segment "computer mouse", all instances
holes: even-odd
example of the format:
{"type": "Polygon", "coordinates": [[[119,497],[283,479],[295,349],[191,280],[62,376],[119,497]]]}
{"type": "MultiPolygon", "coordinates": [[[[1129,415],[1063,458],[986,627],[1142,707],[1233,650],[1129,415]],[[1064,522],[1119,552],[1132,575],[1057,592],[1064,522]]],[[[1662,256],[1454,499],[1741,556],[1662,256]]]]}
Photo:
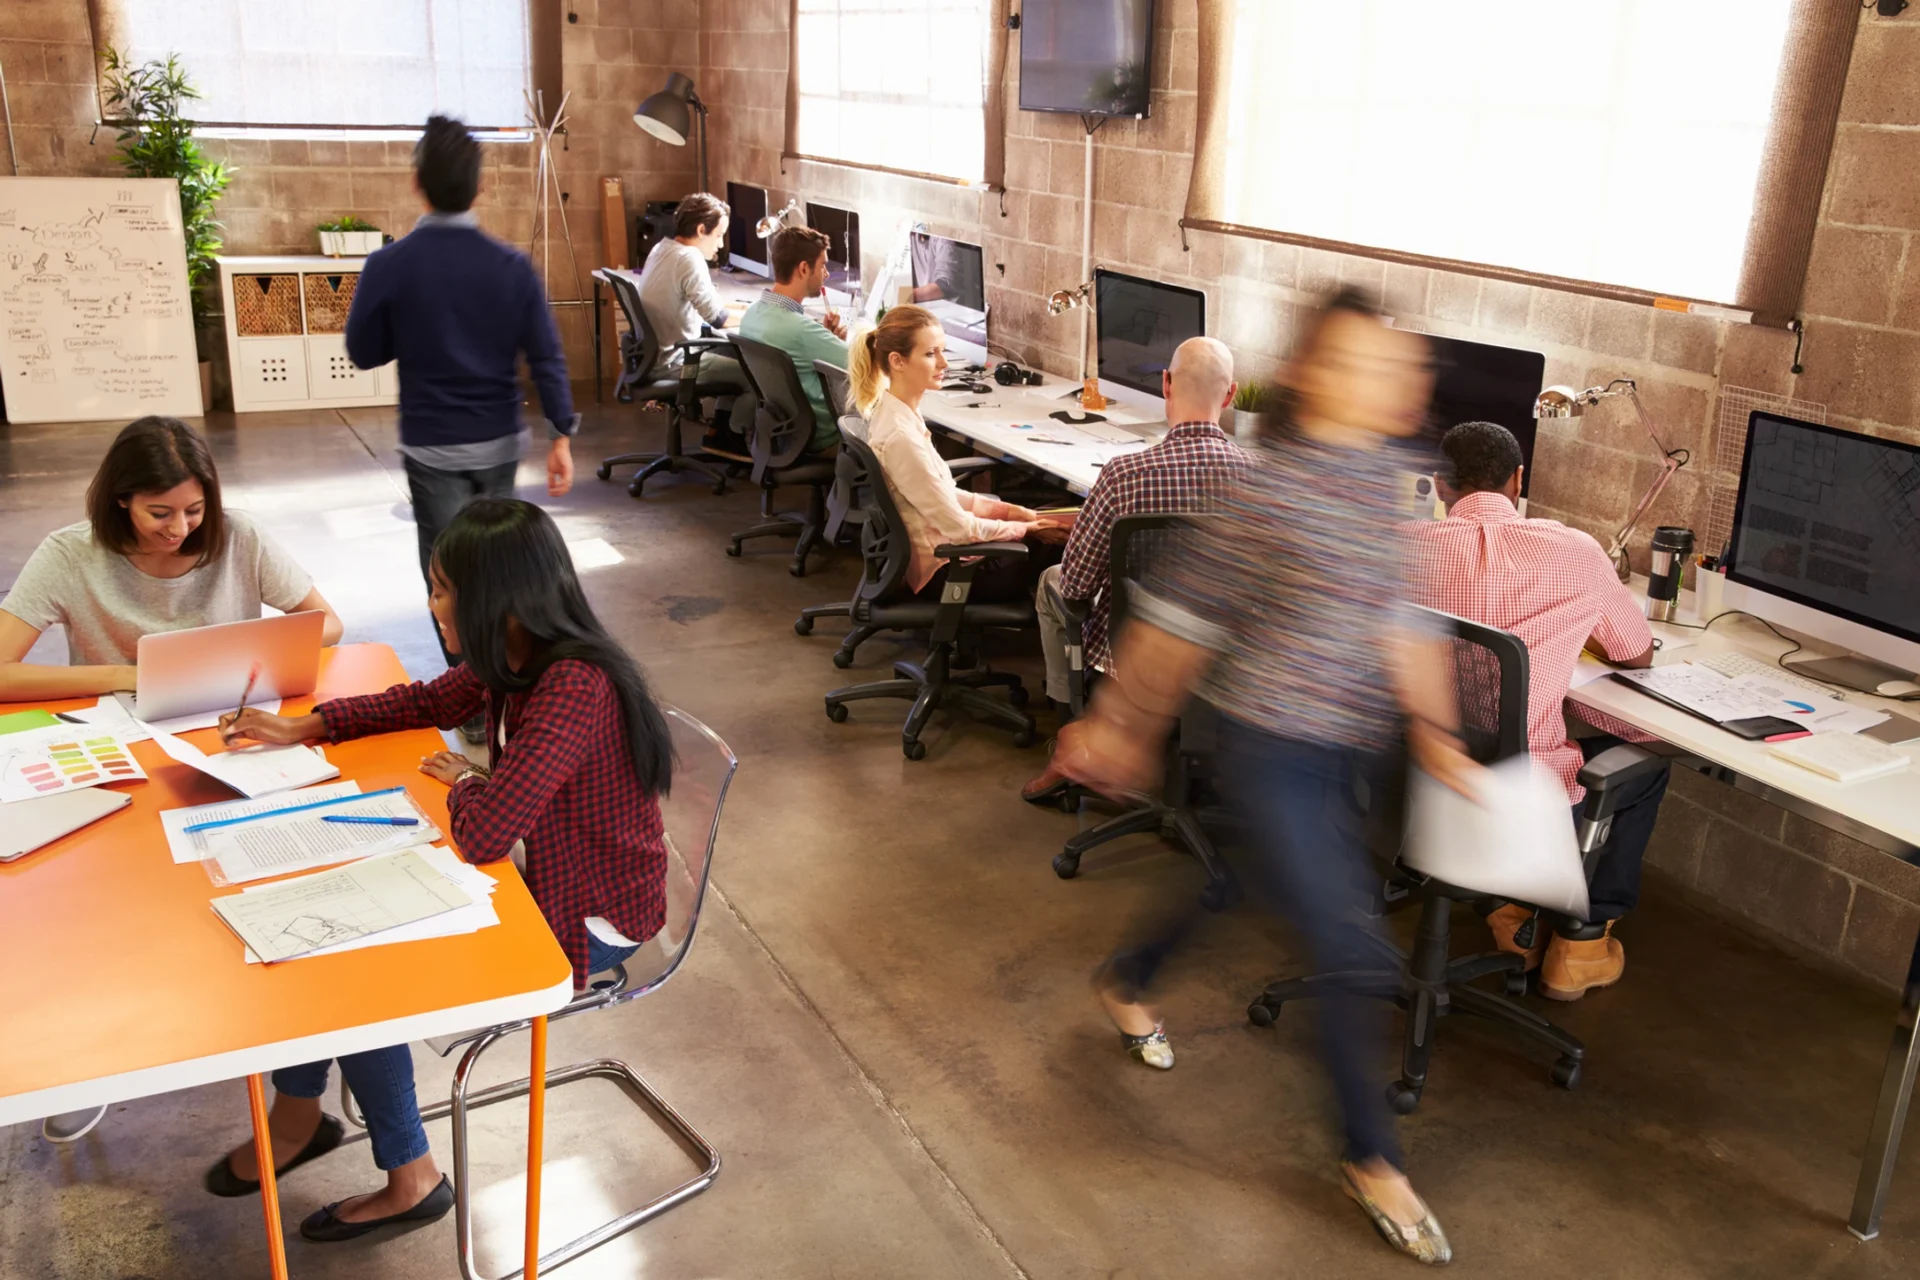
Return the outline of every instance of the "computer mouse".
{"type": "Polygon", "coordinates": [[[1874,691],[1879,696],[1893,698],[1908,698],[1920,696],[1920,684],[1910,680],[1894,680],[1880,683],[1874,691]]]}

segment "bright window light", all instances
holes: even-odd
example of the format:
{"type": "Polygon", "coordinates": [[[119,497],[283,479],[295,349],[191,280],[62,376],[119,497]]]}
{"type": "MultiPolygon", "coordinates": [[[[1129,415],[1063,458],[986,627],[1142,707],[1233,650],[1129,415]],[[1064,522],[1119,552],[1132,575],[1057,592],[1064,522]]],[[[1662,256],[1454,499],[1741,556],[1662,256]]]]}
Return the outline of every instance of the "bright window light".
{"type": "Polygon", "coordinates": [[[1239,0],[1229,96],[1223,220],[1296,234],[1720,302],[1734,299],[1792,0],[1587,0],[1579,4],[1516,0],[1461,0],[1416,5],[1400,0],[1239,0]]]}
{"type": "Polygon", "coordinates": [[[576,571],[583,571],[618,564],[624,562],[624,556],[604,539],[592,538],[567,543],[576,571]]]}

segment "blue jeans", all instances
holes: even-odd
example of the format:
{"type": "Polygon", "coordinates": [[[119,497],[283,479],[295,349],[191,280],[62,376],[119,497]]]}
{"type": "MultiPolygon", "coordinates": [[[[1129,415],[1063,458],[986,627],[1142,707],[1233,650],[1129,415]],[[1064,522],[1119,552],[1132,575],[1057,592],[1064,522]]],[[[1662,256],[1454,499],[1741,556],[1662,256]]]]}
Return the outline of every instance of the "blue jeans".
{"type": "MultiPolygon", "coordinates": [[[[511,463],[476,471],[450,472],[430,467],[403,456],[402,460],[415,522],[421,571],[431,590],[429,574],[435,540],[466,503],[477,497],[512,497],[518,463],[511,463]]],[[[443,655],[449,667],[457,665],[459,659],[446,651],[442,640],[443,655]]],[[[433,630],[437,639],[440,635],[437,624],[433,630]]]]}
{"type": "MultiPolygon", "coordinates": [[[[1249,865],[1245,869],[1248,890],[1286,916],[1308,943],[1315,972],[1355,971],[1379,967],[1382,951],[1367,936],[1377,933],[1363,822],[1355,797],[1355,780],[1380,781],[1380,756],[1354,750],[1281,738],[1223,716],[1219,736],[1223,794],[1242,820],[1249,865]]],[[[1384,1040],[1384,1024],[1365,996],[1331,985],[1317,999],[1322,1052],[1343,1113],[1347,1160],[1360,1163],[1377,1157],[1400,1169],[1403,1161],[1373,1060],[1384,1040]]],[[[1125,998],[1144,997],[1161,965],[1179,950],[1209,915],[1190,900],[1147,926],[1141,940],[1115,953],[1107,970],[1125,998]]]]}
{"type": "Polygon", "coordinates": [[[588,930],[589,955],[588,973],[595,974],[608,970],[614,965],[622,962],[638,950],[638,946],[619,947],[609,946],[588,930]]]}
{"type": "MultiPolygon", "coordinates": [[[[405,1044],[387,1048],[345,1055],[338,1060],[349,1088],[365,1114],[375,1165],[388,1172],[429,1154],[430,1148],[417,1108],[411,1051],[405,1044]]],[[[272,1077],[276,1092],[294,1097],[319,1098],[326,1093],[331,1060],[276,1070],[272,1077]]]]}

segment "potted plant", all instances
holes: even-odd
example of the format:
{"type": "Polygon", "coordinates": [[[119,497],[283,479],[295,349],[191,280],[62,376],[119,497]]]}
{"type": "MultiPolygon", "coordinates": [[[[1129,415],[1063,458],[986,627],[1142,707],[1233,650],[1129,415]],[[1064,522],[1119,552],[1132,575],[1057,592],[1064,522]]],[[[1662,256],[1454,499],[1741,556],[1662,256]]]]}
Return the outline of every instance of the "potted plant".
{"type": "Polygon", "coordinates": [[[181,116],[182,103],[200,97],[176,55],[134,66],[111,47],[104,52],[104,102],[118,126],[118,161],[130,175],[145,178],[174,178],[178,187],[184,233],[188,282],[200,364],[203,407],[212,403],[212,360],[221,317],[216,290],[209,286],[216,274],[215,258],[222,248],[221,225],[213,216],[214,204],[232,180],[231,167],[207,157],[193,136],[194,122],[181,116]]]}
{"type": "Polygon", "coordinates": [[[1261,438],[1272,409],[1272,395],[1264,385],[1257,383],[1248,383],[1240,386],[1233,399],[1232,432],[1236,440],[1243,444],[1251,445],[1261,438]]]}
{"type": "Polygon", "coordinates": [[[384,241],[384,234],[371,224],[353,215],[345,215],[333,221],[320,224],[317,229],[322,254],[332,257],[369,255],[381,247],[384,241]]]}

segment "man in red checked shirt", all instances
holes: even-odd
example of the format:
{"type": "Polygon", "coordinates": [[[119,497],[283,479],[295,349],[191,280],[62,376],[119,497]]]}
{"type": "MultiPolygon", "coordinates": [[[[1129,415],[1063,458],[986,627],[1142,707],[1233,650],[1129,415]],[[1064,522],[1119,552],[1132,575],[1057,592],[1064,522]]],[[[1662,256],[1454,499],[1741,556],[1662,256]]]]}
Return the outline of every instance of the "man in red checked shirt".
{"type": "MultiPolygon", "coordinates": [[[[1584,762],[1623,739],[1613,735],[1569,740],[1563,708],[1582,647],[1617,666],[1650,666],[1655,642],[1637,599],[1617,577],[1606,554],[1591,536],[1552,520],[1522,518],[1515,509],[1522,482],[1522,452],[1507,428],[1483,421],[1453,426],[1442,442],[1444,466],[1437,480],[1448,518],[1402,526],[1412,548],[1409,578],[1419,603],[1518,635],[1528,645],[1530,678],[1528,717],[1530,753],[1560,777],[1576,810],[1586,792],[1576,779],[1584,762]]],[[[1617,982],[1625,969],[1622,943],[1612,936],[1613,925],[1637,903],[1642,860],[1669,779],[1665,768],[1626,785],[1590,881],[1590,920],[1557,919],[1549,941],[1531,908],[1507,903],[1487,919],[1500,949],[1527,956],[1528,968],[1540,967],[1539,993],[1566,1002],[1617,982]]],[[[1626,733],[1624,726],[1601,724],[1594,727],[1626,733]]]]}

